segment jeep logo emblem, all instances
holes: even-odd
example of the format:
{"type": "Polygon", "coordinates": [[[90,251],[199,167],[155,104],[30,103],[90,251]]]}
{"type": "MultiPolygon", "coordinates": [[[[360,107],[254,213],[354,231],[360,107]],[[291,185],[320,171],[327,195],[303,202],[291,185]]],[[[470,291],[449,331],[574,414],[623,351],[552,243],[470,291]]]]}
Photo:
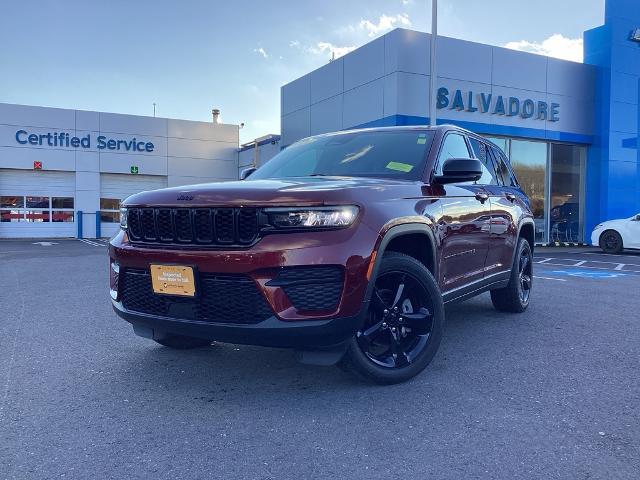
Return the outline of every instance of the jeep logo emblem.
{"type": "Polygon", "coordinates": [[[186,194],[182,194],[177,197],[178,202],[179,201],[189,201],[193,200],[194,197],[191,195],[186,194]]]}

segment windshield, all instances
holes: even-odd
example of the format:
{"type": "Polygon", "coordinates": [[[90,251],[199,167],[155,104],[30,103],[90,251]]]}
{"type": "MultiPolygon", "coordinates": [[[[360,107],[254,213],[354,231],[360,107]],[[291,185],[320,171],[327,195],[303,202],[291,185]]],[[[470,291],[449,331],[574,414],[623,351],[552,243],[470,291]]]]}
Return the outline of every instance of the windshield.
{"type": "Polygon", "coordinates": [[[367,131],[310,137],[302,140],[286,148],[251,175],[248,180],[298,177],[309,176],[356,176],[410,179],[420,179],[427,154],[433,138],[433,132],[426,130],[403,130],[401,131],[367,131]]]}

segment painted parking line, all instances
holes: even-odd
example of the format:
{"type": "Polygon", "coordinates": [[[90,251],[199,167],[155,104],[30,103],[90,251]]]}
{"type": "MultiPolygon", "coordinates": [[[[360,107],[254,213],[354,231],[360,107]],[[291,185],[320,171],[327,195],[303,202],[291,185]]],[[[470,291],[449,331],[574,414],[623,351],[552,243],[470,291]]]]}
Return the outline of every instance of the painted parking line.
{"type": "Polygon", "coordinates": [[[98,247],[102,247],[106,246],[106,244],[98,243],[97,242],[85,239],[78,239],[79,241],[92,246],[98,247]]]}
{"type": "Polygon", "coordinates": [[[558,275],[564,275],[574,277],[596,279],[604,279],[622,277],[627,276],[627,274],[608,271],[579,270],[557,270],[550,272],[558,275]]]}
{"type": "Polygon", "coordinates": [[[567,281],[566,279],[556,278],[549,277],[539,276],[534,275],[533,278],[537,279],[548,280],[565,282],[567,281]]]}
{"type": "Polygon", "coordinates": [[[558,267],[581,268],[597,270],[621,271],[640,274],[640,264],[632,263],[609,262],[597,260],[578,260],[563,258],[545,258],[541,260],[533,260],[534,264],[542,265],[551,267],[553,266],[558,267]]]}

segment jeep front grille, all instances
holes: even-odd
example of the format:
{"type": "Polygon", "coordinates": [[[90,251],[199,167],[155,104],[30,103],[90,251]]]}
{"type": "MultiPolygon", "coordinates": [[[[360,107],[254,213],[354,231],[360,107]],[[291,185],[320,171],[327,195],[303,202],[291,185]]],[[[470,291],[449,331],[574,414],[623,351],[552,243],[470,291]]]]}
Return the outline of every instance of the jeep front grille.
{"type": "Polygon", "coordinates": [[[128,212],[128,233],[132,243],[149,244],[167,244],[225,246],[247,246],[253,244],[258,238],[259,231],[258,210],[253,208],[130,208],[128,212]]]}

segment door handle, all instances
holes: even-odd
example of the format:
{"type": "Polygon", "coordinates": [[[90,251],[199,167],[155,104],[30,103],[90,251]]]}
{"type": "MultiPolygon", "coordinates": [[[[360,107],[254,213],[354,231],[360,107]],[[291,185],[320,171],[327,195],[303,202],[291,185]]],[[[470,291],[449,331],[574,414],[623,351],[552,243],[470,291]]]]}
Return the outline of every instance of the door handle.
{"type": "Polygon", "coordinates": [[[475,198],[484,204],[484,202],[488,200],[489,196],[487,193],[482,192],[478,192],[475,194],[475,198]]]}
{"type": "Polygon", "coordinates": [[[512,193],[506,193],[505,196],[507,199],[513,203],[516,199],[516,195],[512,193]]]}

